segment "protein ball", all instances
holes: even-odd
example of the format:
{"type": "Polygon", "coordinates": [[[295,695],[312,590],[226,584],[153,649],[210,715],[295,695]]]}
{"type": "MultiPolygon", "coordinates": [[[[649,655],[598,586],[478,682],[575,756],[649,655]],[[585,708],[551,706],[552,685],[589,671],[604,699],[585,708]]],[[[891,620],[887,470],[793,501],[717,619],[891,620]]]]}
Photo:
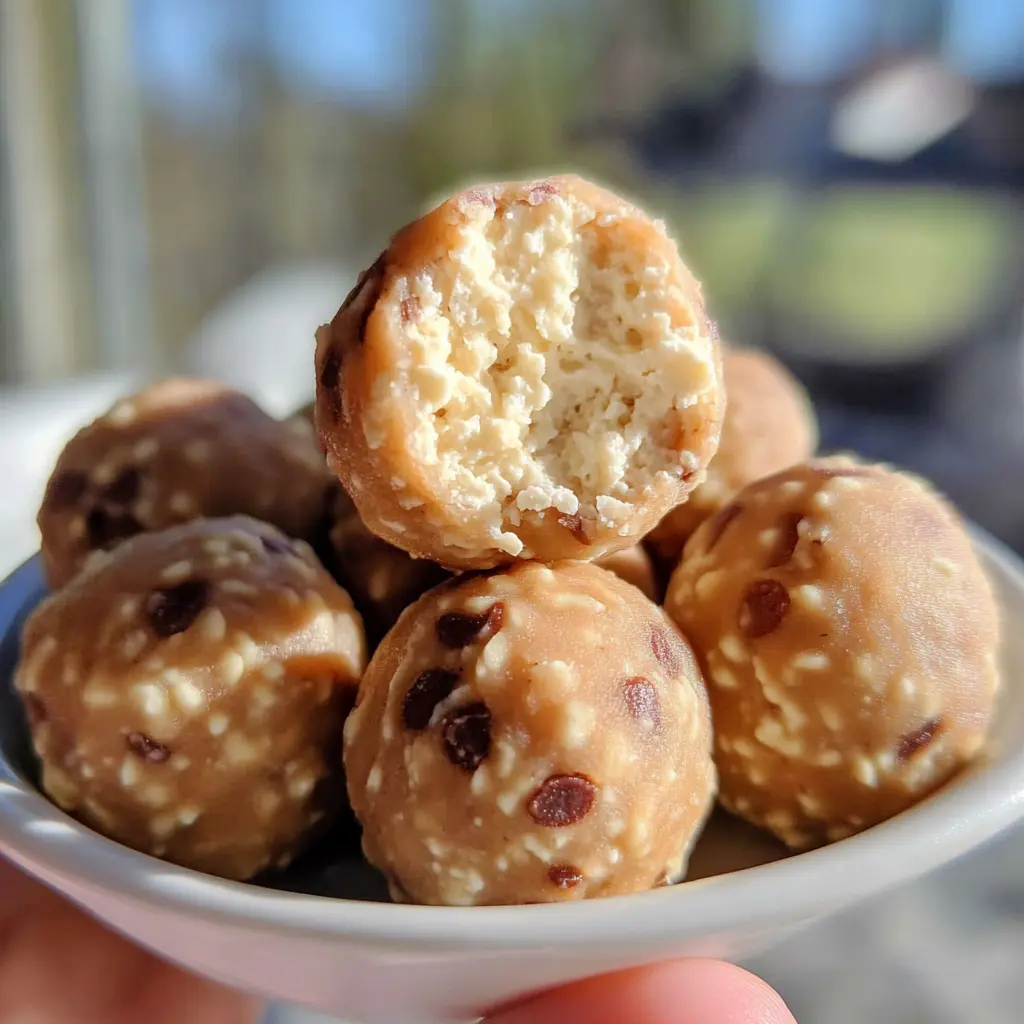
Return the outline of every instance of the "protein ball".
{"type": "Polygon", "coordinates": [[[512,904],[569,900],[643,890],[682,877],[689,849],[714,801],[715,773],[711,757],[711,726],[704,686],[691,651],[661,610],[632,586],[592,564],[571,562],[551,566],[524,562],[502,573],[468,574],[433,589],[407,610],[373,656],[345,731],[345,762],[352,807],[363,825],[363,853],[388,877],[394,898],[418,903],[453,905],[512,904]]]}
{"type": "Polygon", "coordinates": [[[333,479],[310,431],[303,433],[267,415],[250,398],[212,381],[171,378],[116,403],[108,412],[78,432],[64,449],[51,476],[38,517],[44,566],[49,583],[56,588],[70,581],[92,550],[108,550],[128,537],[199,518],[247,514],[276,525],[288,535],[312,541],[323,525],[325,494],[333,479]]]}
{"type": "Polygon", "coordinates": [[[814,410],[802,386],[782,364],[768,354],[752,350],[724,348],[722,357],[727,404],[718,450],[709,467],[705,481],[690,495],[689,500],[669,513],[647,538],[648,544],[659,560],[675,568],[687,540],[699,524],[725,506],[738,491],[752,483],[811,457],[817,445],[818,435],[814,410]]]}
{"type": "Polygon", "coordinates": [[[361,623],[348,597],[319,565],[308,546],[252,519],[204,520],[135,537],[109,553],[97,553],[68,586],[43,602],[27,622],[15,684],[23,698],[45,790],[58,805],[104,835],[143,852],[211,874],[241,880],[290,861],[312,830],[323,826],[345,798],[338,750],[344,716],[352,705],[366,656],[361,623]]]}
{"type": "Polygon", "coordinates": [[[636,587],[652,601],[657,600],[657,588],[654,571],[651,560],[643,546],[639,544],[610,554],[595,563],[636,587]]]}
{"type": "Polygon", "coordinates": [[[718,443],[724,400],[718,344],[697,284],[661,225],[615,196],[572,176],[490,186],[463,191],[401,231],[354,288],[330,325],[317,332],[317,427],[331,463],[372,532],[413,554],[455,569],[493,567],[519,558],[592,560],[635,543],[700,482],[718,443]]]}
{"type": "Polygon", "coordinates": [[[348,495],[338,486],[333,497],[330,515],[329,538],[332,551],[331,566],[361,611],[371,642],[376,644],[393,625],[401,612],[429,588],[443,581],[449,575],[434,563],[412,557],[404,551],[375,536],[365,525],[348,495]]]}
{"type": "Polygon", "coordinates": [[[721,802],[727,809],[770,830],[794,849],[842,838],[887,819],[922,799],[969,762],[983,745],[997,689],[998,616],[993,596],[964,528],[954,512],[921,481],[890,469],[838,458],[806,462],[749,487],[694,534],[670,583],[665,607],[698,651],[708,682],[716,730],[716,760],[721,776],[721,802]]]}

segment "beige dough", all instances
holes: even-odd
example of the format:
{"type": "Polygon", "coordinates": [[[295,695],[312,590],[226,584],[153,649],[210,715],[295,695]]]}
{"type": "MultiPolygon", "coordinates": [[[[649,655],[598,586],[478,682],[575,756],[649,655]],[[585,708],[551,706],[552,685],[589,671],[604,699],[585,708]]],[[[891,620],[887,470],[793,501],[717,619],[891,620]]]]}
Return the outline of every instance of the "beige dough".
{"type": "Polygon", "coordinates": [[[204,520],[137,536],[108,553],[95,553],[74,581],[41,604],[27,621],[15,684],[22,697],[42,770],[42,787],[58,805],[103,834],[133,848],[211,874],[243,880],[266,868],[284,866],[343,802],[340,755],[342,720],[353,702],[366,655],[361,623],[347,595],[333,582],[306,545],[252,519],[204,520]]]}
{"type": "Polygon", "coordinates": [[[918,479],[885,468],[840,458],[807,462],[747,488],[694,534],[670,583],[665,607],[698,651],[710,687],[722,805],[799,848],[839,839],[891,817],[925,797],[970,761],[983,745],[997,689],[998,614],[993,596],[963,526],[951,508],[918,479]]]}
{"type": "Polygon", "coordinates": [[[352,806],[363,825],[364,854],[389,877],[395,898],[429,904],[505,904],[569,900],[642,890],[681,877],[691,846],[714,799],[715,781],[706,693],[692,652],[665,616],[634,587],[590,563],[527,563],[500,572],[466,575],[435,588],[407,610],[373,656],[345,731],[345,763],[352,806]]]}
{"type": "Polygon", "coordinates": [[[614,195],[568,175],[529,183],[495,185],[463,191],[398,233],[317,338],[317,427],[330,461],[370,531],[400,548],[453,569],[486,568],[526,558],[594,560],[635,543],[701,482],[718,443],[724,400],[718,345],[697,284],[661,225],[614,195]]]}

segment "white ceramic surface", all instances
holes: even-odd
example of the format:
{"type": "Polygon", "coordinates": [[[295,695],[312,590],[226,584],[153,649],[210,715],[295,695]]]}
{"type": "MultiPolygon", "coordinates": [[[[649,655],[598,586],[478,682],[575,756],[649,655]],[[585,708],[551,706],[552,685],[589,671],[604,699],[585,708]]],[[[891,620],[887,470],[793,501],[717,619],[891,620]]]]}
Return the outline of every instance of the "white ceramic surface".
{"type": "MultiPolygon", "coordinates": [[[[996,585],[1006,621],[1003,663],[1005,690],[987,756],[934,797],[888,823],[825,849],[782,860],[770,844],[729,829],[699,851],[698,871],[728,873],[641,895],[552,906],[505,908],[422,908],[304,895],[227,883],[170,866],[120,847],[79,826],[39,796],[27,779],[30,770],[6,680],[16,648],[9,635],[0,650],[0,851],[107,922],[166,957],[219,980],[275,999],[308,1005],[368,1023],[470,1020],[487,1006],[532,990],[596,973],[676,955],[744,958],[807,924],[953,860],[1024,817],[1024,629],[1024,572],[1017,559],[991,540],[980,536],[977,543],[996,585]]],[[[30,564],[0,590],[0,622],[4,632],[33,592],[36,569],[30,564]]]]}

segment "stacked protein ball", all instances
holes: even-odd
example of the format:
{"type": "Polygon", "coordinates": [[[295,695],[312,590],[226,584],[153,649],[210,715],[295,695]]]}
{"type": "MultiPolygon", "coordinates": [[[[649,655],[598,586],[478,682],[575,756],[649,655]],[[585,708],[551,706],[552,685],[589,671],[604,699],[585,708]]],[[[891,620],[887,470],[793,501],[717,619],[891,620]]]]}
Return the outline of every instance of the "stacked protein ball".
{"type": "Polygon", "coordinates": [[[464,191],[398,233],[316,338],[316,403],[282,424],[236,393],[207,382],[167,381],[124,401],[73,439],[59,460],[39,515],[45,567],[55,591],[28,621],[18,679],[48,795],[97,831],[158,857],[236,879],[285,865],[327,826],[347,797],[363,829],[363,851],[400,901],[460,905],[548,902],[630,892],[678,881],[719,789],[722,805],[798,847],[838,839],[900,811],[948,779],[982,745],[996,687],[997,622],[993,600],[958,519],[921,484],[893,471],[842,460],[814,460],[814,415],[800,387],[776,362],[756,353],[720,350],[697,285],[661,225],[613,195],[570,176],[464,191]]]}

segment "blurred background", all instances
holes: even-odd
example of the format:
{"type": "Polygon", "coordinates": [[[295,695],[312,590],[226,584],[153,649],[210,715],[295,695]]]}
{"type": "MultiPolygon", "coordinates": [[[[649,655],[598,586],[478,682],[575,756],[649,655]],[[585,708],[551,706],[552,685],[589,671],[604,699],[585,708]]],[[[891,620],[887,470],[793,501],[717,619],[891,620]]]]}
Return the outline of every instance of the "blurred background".
{"type": "MultiPolygon", "coordinates": [[[[467,181],[571,168],[622,190],[665,218],[704,285],[723,338],[772,350],[806,382],[820,410],[825,444],[900,463],[931,476],[970,515],[1019,550],[1024,544],[1024,428],[1024,4],[1017,0],[260,0],[0,0],[0,467],[8,496],[0,512],[0,553],[6,568],[35,547],[32,517],[51,463],[66,436],[133,382],[178,370],[219,375],[283,414],[310,397],[312,336],[391,233],[437,195],[467,181]]],[[[981,858],[783,949],[755,966],[783,990],[804,1022],[1019,1022],[1024,996],[1024,847],[1019,836],[981,858]]]]}

